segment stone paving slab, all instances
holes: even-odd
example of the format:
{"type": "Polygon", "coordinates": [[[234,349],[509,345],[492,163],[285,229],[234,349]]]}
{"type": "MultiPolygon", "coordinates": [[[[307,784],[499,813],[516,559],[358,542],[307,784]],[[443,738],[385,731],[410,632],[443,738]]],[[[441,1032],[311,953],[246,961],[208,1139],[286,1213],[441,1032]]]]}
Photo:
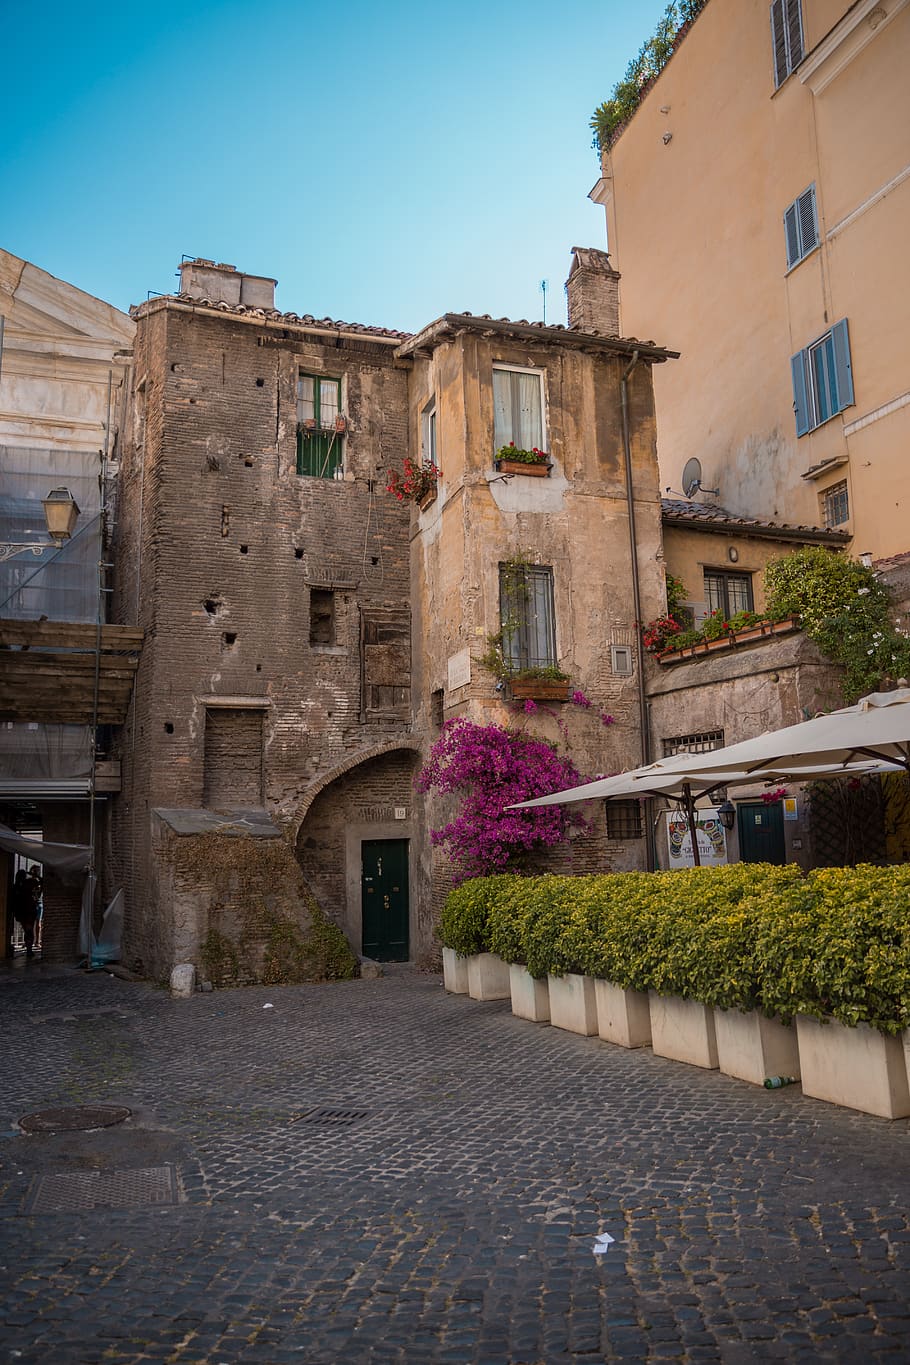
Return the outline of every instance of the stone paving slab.
{"type": "Polygon", "coordinates": [[[7,1065],[0,1097],[0,1276],[3,1302],[0,1359],[45,1365],[146,1361],[188,1365],[363,1362],[491,1365],[613,1361],[910,1361],[910,1124],[864,1117],[803,1097],[798,1087],[772,1093],[707,1072],[512,1018],[507,1004],[446,996],[437,978],[404,970],[376,981],[224,991],[173,1002],[165,992],[98,973],[17,974],[0,992],[7,1065]],[[29,1191],[43,1174],[168,1167],[178,1174],[179,1204],[28,1214],[29,1191]],[[54,1136],[19,1136],[14,1120],[32,1108],[88,1103],[126,1104],[134,1116],[116,1129],[54,1136]],[[350,1125],[305,1121],[317,1109],[358,1111],[350,1125]],[[594,1237],[604,1231],[616,1238],[606,1256],[593,1256],[594,1237]]]}

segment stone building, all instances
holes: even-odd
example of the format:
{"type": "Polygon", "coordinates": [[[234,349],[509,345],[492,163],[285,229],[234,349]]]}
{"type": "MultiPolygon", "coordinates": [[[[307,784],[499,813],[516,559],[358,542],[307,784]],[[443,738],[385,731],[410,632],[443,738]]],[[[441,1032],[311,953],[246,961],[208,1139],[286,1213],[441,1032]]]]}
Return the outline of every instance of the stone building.
{"type": "MultiPolygon", "coordinates": [[[[137,331],[132,425],[121,474],[116,611],[146,633],[123,750],[123,795],[116,819],[115,876],[127,889],[126,956],[157,976],[226,938],[244,940],[254,974],[270,924],[231,922],[210,863],[190,854],[208,832],[232,833],[257,867],[257,852],[280,833],[291,838],[308,888],[359,954],[424,959],[433,954],[434,902],[449,883],[445,866],[434,866],[427,827],[439,813],[413,794],[419,763],[447,717],[510,721],[512,709],[479,659],[502,624],[501,566],[520,556],[535,584],[521,647],[536,664],[558,666],[571,680],[560,702],[526,722],[567,743],[580,770],[598,772],[632,766],[648,755],[644,687],[635,622],[659,612],[664,596],[651,369],[673,353],[616,335],[616,278],[603,253],[575,251],[569,283],[569,329],[449,313],[415,335],[275,311],[272,281],[207,261],[184,262],[179,295],[153,299],[133,310],[137,331]],[[443,472],[427,510],[392,497],[386,487],[404,463],[433,456],[443,472]],[[511,441],[548,453],[547,477],[502,474],[493,457],[511,441]],[[586,693],[590,708],[567,703],[569,689],[586,693]]],[[[591,865],[643,866],[642,840],[604,829],[589,843],[591,865]]]]}
{"type": "MultiPolygon", "coordinates": [[[[97,866],[103,866],[111,842],[110,809],[120,782],[114,751],[117,729],[125,717],[140,638],[135,632],[109,624],[109,544],[116,503],[116,478],[130,384],[134,322],[119,310],[4,250],[0,254],[0,822],[39,840],[86,845],[94,839],[97,866]],[[70,501],[74,519],[68,538],[52,541],[43,505],[49,495],[70,501]]],[[[45,870],[43,956],[51,961],[73,959],[81,910],[81,886],[45,870]]],[[[7,953],[13,926],[4,906],[17,859],[0,851],[0,933],[7,953]]]]}

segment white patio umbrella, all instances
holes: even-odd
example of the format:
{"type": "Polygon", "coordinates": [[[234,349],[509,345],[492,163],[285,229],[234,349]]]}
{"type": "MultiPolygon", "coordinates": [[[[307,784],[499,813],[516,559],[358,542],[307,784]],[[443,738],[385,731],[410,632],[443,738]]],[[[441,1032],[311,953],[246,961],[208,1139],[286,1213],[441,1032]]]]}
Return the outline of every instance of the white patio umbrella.
{"type": "Polygon", "coordinates": [[[681,801],[686,812],[695,864],[700,865],[697,837],[696,799],[722,786],[789,780],[803,781],[841,776],[860,776],[865,774],[899,771],[897,763],[865,759],[847,764],[807,764],[796,769],[783,764],[763,768],[757,772],[723,766],[715,770],[715,756],[728,751],[720,750],[706,753],[680,753],[633,770],[517,804],[508,809],[528,809],[587,800],[658,796],[681,801]]]}
{"type": "MultiPolygon", "coordinates": [[[[910,772],[910,687],[891,692],[870,694],[851,706],[703,755],[689,755],[692,772],[699,772],[709,765],[712,772],[736,772],[758,777],[765,773],[772,776],[783,769],[796,781],[805,775],[842,776],[856,771],[855,764],[867,761],[889,765],[880,771],[900,769],[910,772]],[[816,775],[815,770],[828,767],[830,771],[816,775]]],[[[654,767],[679,774],[678,755],[672,760],[659,760],[654,767]]]]}

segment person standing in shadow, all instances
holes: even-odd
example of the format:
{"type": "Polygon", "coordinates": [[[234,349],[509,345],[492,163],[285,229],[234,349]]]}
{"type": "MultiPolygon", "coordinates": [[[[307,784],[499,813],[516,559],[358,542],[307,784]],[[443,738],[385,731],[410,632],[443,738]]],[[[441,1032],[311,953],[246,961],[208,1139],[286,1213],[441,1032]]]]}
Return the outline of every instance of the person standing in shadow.
{"type": "Polygon", "coordinates": [[[12,917],[22,926],[27,957],[31,959],[34,955],[34,937],[41,891],[40,881],[30,876],[24,869],[20,869],[15,878],[12,897],[12,917]]]}

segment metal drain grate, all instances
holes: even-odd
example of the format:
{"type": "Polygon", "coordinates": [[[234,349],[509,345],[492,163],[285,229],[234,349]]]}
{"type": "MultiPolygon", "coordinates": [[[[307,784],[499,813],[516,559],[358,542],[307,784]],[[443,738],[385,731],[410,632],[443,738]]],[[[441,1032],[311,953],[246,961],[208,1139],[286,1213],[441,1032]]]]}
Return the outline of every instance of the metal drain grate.
{"type": "Polygon", "coordinates": [[[42,1134],[78,1131],[89,1131],[119,1124],[131,1116],[131,1109],[121,1106],[76,1106],[49,1108],[24,1114],[18,1121],[19,1127],[27,1133],[42,1134]]]}
{"type": "Polygon", "coordinates": [[[313,1109],[294,1116],[292,1122],[325,1127],[341,1127],[352,1126],[368,1116],[370,1111],[322,1107],[313,1109]]]}
{"type": "Polygon", "coordinates": [[[51,1174],[35,1178],[24,1201],[22,1212],[28,1214],[84,1211],[99,1208],[132,1208],[153,1205],[173,1205],[179,1203],[179,1190],[175,1167],[167,1165],[158,1167],[51,1174]]]}

